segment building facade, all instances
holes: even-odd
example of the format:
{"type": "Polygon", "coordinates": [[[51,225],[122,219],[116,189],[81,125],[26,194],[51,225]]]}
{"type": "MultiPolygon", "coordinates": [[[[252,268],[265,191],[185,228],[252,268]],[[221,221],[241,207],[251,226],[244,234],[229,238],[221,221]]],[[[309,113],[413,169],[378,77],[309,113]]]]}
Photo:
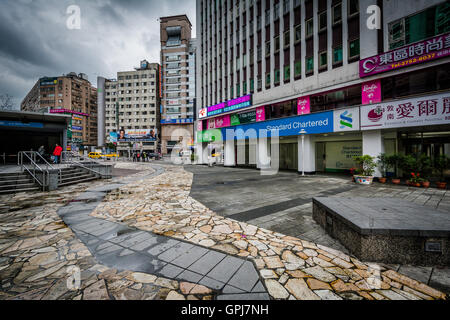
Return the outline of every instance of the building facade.
{"type": "Polygon", "coordinates": [[[170,154],[174,149],[178,152],[192,144],[194,132],[193,131],[195,100],[196,89],[195,85],[196,73],[196,40],[191,38],[191,32],[192,26],[186,14],[177,16],[165,17],[160,18],[162,81],[161,84],[161,101],[162,153],[165,155],[170,154]]]}
{"type": "Polygon", "coordinates": [[[21,104],[21,111],[43,112],[41,111],[57,114],[67,114],[72,115],[72,123],[68,135],[68,146],[78,150],[81,146],[88,147],[93,147],[97,146],[97,89],[92,86],[85,74],[77,74],[73,72],[59,77],[44,77],[38,80],[36,84],[27,95],[21,104]]]}
{"type": "MultiPolygon", "coordinates": [[[[105,133],[102,145],[109,142],[116,143],[118,152],[122,155],[129,155],[133,152],[142,152],[144,151],[154,153],[160,152],[159,137],[161,131],[160,126],[160,99],[159,95],[160,85],[160,65],[143,60],[138,68],[133,71],[117,72],[117,79],[107,79],[100,77],[98,81],[99,86],[99,90],[105,94],[99,94],[99,114],[104,115],[104,119],[102,129],[105,133]]],[[[99,129],[102,121],[99,117],[99,129]]]]}
{"type": "Polygon", "coordinates": [[[213,2],[197,0],[197,111],[198,115],[196,145],[199,162],[206,163],[209,151],[220,149],[225,166],[245,165],[261,168],[271,162],[269,154],[273,137],[279,137],[279,168],[306,172],[338,172],[347,171],[354,166],[353,157],[364,154],[377,156],[381,153],[426,154],[433,157],[443,154],[450,155],[450,1],[409,1],[407,6],[403,1],[369,0],[255,0],[245,1],[225,0],[213,2]],[[238,156],[238,147],[242,147],[243,155],[238,156]],[[380,16],[372,15],[380,8],[380,16]]]}

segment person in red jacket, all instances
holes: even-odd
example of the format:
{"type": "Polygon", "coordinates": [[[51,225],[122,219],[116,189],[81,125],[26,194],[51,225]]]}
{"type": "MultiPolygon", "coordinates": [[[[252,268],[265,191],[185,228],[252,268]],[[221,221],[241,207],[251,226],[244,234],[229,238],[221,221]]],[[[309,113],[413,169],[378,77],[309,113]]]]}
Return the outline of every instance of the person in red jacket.
{"type": "Polygon", "coordinates": [[[57,164],[59,163],[62,151],[63,151],[62,147],[57,144],[56,145],[56,146],[53,152],[54,158],[54,163],[57,164]]]}

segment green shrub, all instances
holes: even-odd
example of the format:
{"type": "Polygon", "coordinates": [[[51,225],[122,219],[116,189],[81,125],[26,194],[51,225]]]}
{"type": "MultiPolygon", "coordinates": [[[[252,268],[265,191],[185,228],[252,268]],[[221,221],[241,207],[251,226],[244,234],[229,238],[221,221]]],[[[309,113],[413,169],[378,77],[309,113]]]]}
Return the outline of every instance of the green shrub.
{"type": "Polygon", "coordinates": [[[434,169],[439,175],[441,183],[442,182],[444,182],[444,171],[448,169],[450,169],[450,157],[449,159],[446,155],[442,155],[435,159],[434,165],[434,169]]]}
{"type": "Polygon", "coordinates": [[[362,176],[372,176],[374,172],[377,165],[375,162],[375,157],[373,157],[369,155],[362,155],[364,156],[359,156],[354,158],[354,160],[358,165],[362,176]]]}

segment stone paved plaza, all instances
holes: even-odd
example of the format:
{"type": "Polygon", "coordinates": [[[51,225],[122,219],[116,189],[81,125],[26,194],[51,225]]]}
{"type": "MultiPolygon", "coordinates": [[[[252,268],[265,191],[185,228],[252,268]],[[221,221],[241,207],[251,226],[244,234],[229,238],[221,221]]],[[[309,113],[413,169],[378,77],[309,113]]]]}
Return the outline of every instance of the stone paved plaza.
{"type": "MultiPolygon", "coordinates": [[[[0,299],[293,299],[376,300],[443,299],[447,296],[429,281],[439,272],[438,268],[432,268],[431,276],[406,266],[390,266],[361,261],[347,254],[338,243],[326,236],[311,219],[311,196],[343,195],[397,196],[431,205],[448,212],[448,194],[435,190],[412,190],[403,187],[375,186],[363,189],[340,177],[313,177],[301,178],[291,173],[282,173],[274,177],[262,177],[254,170],[198,167],[188,166],[184,168],[167,164],[147,164],[117,163],[116,178],[68,187],[49,193],[18,194],[0,197],[0,299]],[[70,266],[79,267],[81,287],[69,290],[70,266]],[[408,267],[415,276],[404,276],[408,267]]],[[[440,277],[449,278],[445,271],[440,277]]]]}

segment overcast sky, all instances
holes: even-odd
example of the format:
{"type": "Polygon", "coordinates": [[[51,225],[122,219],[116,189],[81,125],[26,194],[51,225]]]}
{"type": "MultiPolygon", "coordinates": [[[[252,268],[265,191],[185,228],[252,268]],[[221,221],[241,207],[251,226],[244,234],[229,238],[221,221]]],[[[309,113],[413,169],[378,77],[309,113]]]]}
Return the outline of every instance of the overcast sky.
{"type": "Polygon", "coordinates": [[[126,71],[138,66],[141,60],[146,59],[150,62],[159,62],[160,41],[158,17],[182,14],[187,14],[193,26],[192,34],[195,38],[195,0],[0,0],[0,94],[8,94],[12,96],[16,108],[20,108],[20,103],[39,78],[45,76],[57,76],[71,72],[86,73],[94,86],[98,75],[115,79],[117,71],[126,71]],[[69,5],[78,5],[81,11],[81,30],[72,30],[67,28],[66,23],[70,16],[66,12],[69,5]]]}

